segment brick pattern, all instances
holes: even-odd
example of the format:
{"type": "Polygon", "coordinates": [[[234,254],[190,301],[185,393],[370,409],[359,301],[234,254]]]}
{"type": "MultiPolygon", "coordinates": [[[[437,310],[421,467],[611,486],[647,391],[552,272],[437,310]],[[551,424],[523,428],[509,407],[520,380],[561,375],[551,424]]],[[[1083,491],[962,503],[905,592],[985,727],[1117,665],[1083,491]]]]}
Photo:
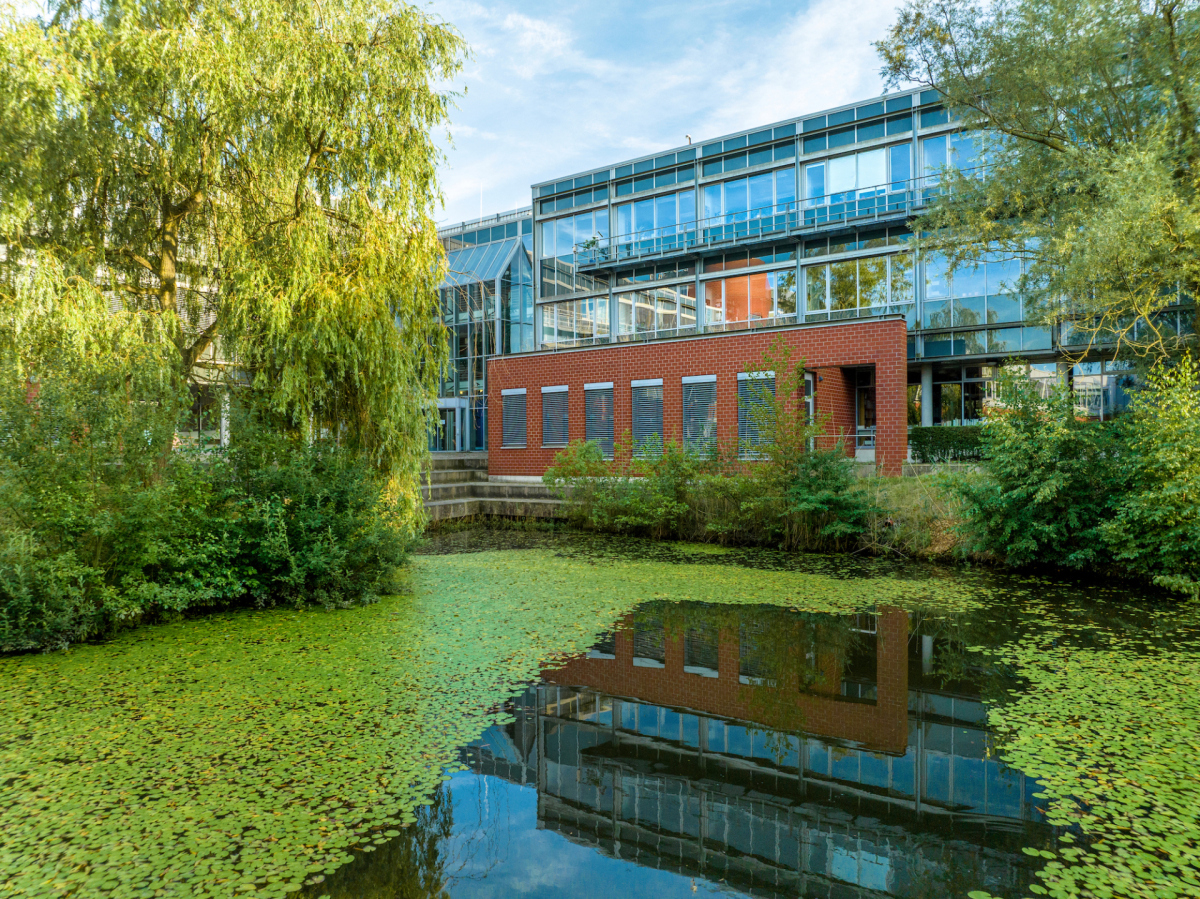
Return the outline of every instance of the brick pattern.
{"type": "Polygon", "coordinates": [[[847,436],[847,453],[853,453],[854,407],[853,367],[874,366],[876,386],[876,460],[886,474],[899,476],[907,453],[907,358],[905,322],[901,318],[707,335],[642,344],[628,344],[492,358],[488,362],[489,409],[500,411],[502,389],[527,388],[527,449],[503,449],[500,414],[489,415],[489,475],[542,475],[560,449],[542,447],[541,386],[569,385],[570,440],[584,440],[584,383],[614,382],[614,433],[619,437],[632,428],[630,381],[663,378],[664,438],[680,441],[682,424],[682,376],[717,375],[717,438],[734,444],[737,438],[737,374],[754,365],[780,336],[792,347],[794,359],[803,359],[807,370],[818,374],[814,397],[818,411],[829,414],[836,437],[847,436]]]}
{"type": "MultiPolygon", "coordinates": [[[[762,720],[762,709],[772,705],[754,702],[754,691],[774,688],[742,684],[739,677],[739,634],[736,628],[720,630],[718,678],[684,672],[684,634],[667,631],[664,668],[634,667],[632,619],[629,615],[616,635],[615,659],[574,658],[557,669],[542,672],[543,680],[563,686],[586,687],[619,697],[635,698],[656,705],[688,709],[721,717],[752,721],[770,728],[787,722],[762,720]]],[[[874,706],[812,691],[801,692],[797,683],[779,685],[778,689],[792,691],[807,734],[857,742],[874,751],[903,754],[908,744],[908,613],[897,609],[880,609],[877,621],[877,700],[874,706]]],[[[841,660],[819,656],[816,664],[824,671],[832,693],[841,682],[841,660]]]]}

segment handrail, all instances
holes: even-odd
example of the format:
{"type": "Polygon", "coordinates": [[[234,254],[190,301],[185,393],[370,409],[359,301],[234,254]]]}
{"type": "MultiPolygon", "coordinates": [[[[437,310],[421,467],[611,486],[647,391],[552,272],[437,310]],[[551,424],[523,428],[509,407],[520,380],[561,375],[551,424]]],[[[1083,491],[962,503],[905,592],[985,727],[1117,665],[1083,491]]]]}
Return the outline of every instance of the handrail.
{"type": "Polygon", "coordinates": [[[833,225],[877,221],[909,213],[926,204],[936,193],[941,177],[934,175],[833,193],[665,226],[608,237],[597,236],[573,246],[574,264],[583,266],[627,262],[740,240],[753,235],[786,237],[798,233],[810,233],[833,225]]]}

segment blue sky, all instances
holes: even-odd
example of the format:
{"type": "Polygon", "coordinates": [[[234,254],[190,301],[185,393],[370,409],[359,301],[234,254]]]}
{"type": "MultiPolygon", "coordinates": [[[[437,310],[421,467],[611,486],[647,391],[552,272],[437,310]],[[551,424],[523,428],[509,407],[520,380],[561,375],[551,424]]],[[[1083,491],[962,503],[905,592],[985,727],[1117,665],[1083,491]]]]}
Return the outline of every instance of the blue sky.
{"type": "Polygon", "coordinates": [[[437,0],[426,8],[456,27],[471,45],[472,55],[454,85],[465,92],[453,112],[441,178],[446,204],[436,217],[443,224],[477,217],[488,214],[530,204],[530,184],[683,144],[690,133],[695,141],[882,93],[879,63],[870,42],[882,38],[899,4],[893,0],[782,2],[767,0],[696,0],[686,3],[627,0],[580,2],[437,0]]]}

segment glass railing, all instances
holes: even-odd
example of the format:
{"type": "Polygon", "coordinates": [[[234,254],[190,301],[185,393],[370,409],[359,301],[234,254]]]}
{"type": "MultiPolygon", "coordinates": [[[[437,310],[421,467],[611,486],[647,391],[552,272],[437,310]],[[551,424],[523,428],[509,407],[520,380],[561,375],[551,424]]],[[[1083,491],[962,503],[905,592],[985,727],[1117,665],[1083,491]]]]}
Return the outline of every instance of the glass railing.
{"type": "Polygon", "coordinates": [[[582,266],[629,262],[727,243],[764,238],[787,237],[843,224],[861,225],[909,214],[930,201],[939,190],[937,177],[929,177],[836,193],[704,218],[699,220],[608,237],[595,237],[574,246],[574,263],[582,266]]]}

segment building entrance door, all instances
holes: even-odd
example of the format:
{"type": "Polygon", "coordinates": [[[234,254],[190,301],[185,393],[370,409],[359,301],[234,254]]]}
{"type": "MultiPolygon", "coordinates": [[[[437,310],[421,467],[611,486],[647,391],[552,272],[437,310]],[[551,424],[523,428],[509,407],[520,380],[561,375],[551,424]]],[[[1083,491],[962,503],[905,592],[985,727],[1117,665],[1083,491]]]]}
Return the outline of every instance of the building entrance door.
{"type": "Polygon", "coordinates": [[[465,398],[450,397],[438,399],[438,412],[435,431],[430,435],[430,450],[436,452],[463,452],[464,421],[467,402],[465,398]]]}
{"type": "Polygon", "coordinates": [[[876,413],[874,369],[860,369],[855,372],[855,415],[856,421],[855,444],[855,457],[861,461],[875,461],[876,413]]]}

